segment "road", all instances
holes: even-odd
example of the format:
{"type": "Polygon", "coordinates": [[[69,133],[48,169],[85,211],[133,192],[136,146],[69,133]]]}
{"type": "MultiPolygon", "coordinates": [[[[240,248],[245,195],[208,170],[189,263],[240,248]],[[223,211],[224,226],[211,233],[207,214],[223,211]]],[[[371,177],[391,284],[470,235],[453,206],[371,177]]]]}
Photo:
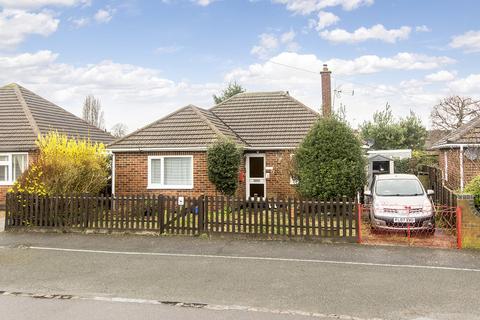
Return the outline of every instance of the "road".
{"type": "Polygon", "coordinates": [[[213,240],[194,238],[109,235],[43,234],[0,233],[0,290],[5,292],[0,298],[0,310],[10,310],[1,319],[94,319],[93,314],[100,319],[133,319],[135,314],[139,319],[230,319],[450,319],[480,319],[480,304],[478,298],[480,278],[480,252],[418,248],[361,246],[346,244],[320,244],[316,243],[231,240],[213,240]]]}

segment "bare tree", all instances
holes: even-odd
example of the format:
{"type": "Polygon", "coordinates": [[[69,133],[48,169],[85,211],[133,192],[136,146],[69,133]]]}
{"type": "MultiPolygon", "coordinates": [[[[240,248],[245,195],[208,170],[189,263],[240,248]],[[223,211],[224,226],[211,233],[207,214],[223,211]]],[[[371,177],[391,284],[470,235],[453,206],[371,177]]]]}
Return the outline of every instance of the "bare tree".
{"type": "Polygon", "coordinates": [[[123,123],[116,123],[111,129],[111,133],[114,137],[119,138],[120,138],[126,135],[128,131],[128,127],[123,123]]]}
{"type": "Polygon", "coordinates": [[[92,95],[88,95],[85,99],[83,106],[83,119],[89,123],[103,130],[105,129],[104,118],[104,114],[101,109],[101,105],[100,100],[96,98],[92,95]]]}
{"type": "Polygon", "coordinates": [[[480,102],[469,97],[451,96],[440,101],[440,103],[433,107],[430,118],[434,129],[446,130],[450,131],[458,128],[462,125],[466,123],[480,115],[480,102]]]}

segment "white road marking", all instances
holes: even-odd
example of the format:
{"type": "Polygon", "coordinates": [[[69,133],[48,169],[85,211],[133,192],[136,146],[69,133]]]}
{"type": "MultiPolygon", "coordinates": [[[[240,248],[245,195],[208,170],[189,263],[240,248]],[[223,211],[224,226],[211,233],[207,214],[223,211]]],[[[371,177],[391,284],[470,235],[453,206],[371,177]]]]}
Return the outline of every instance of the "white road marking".
{"type": "MultiPolygon", "coordinates": [[[[239,256],[219,255],[188,254],[172,253],[146,252],[122,251],[93,250],[87,249],[81,249],[59,248],[52,247],[28,246],[25,249],[38,250],[69,252],[91,253],[98,254],[127,255],[155,256],[170,257],[196,258],[215,259],[238,260],[265,261],[287,262],[306,263],[331,264],[338,265],[350,265],[376,267],[395,268],[424,269],[452,271],[476,272],[480,272],[480,269],[439,266],[418,265],[377,263],[346,261],[323,260],[311,259],[278,258],[272,257],[239,256]]],[[[0,249],[4,249],[8,247],[0,247],[0,249]]]]}
{"type": "Polygon", "coordinates": [[[141,299],[117,297],[107,297],[95,296],[91,297],[87,296],[82,296],[59,294],[49,294],[18,292],[0,292],[0,296],[16,296],[28,298],[63,300],[73,300],[96,301],[118,303],[145,304],[152,305],[166,305],[174,307],[205,309],[215,311],[237,311],[244,312],[265,313],[281,315],[301,316],[314,318],[329,319],[352,320],[385,320],[378,318],[361,318],[353,316],[334,314],[326,314],[296,310],[286,310],[263,308],[247,306],[233,305],[221,305],[196,303],[176,302],[164,301],[149,299],[141,299]]]}

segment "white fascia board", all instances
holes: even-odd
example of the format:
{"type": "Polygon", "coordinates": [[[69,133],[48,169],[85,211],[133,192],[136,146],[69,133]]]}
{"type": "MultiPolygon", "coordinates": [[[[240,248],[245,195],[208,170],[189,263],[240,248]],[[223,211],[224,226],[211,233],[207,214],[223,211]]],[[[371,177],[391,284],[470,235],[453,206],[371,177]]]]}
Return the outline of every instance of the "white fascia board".
{"type": "Polygon", "coordinates": [[[453,148],[470,147],[480,147],[480,143],[475,143],[471,144],[444,144],[436,146],[433,146],[432,149],[438,149],[453,148]]]}

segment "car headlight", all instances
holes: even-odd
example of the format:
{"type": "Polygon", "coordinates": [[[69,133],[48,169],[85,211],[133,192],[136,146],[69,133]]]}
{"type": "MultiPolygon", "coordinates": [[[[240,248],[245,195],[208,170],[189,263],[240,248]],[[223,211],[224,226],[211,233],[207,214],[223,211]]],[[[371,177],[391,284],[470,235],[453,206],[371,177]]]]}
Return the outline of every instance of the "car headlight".
{"type": "Polygon", "coordinates": [[[433,209],[432,205],[430,201],[431,200],[425,199],[422,207],[422,211],[425,213],[432,213],[433,209]]]}

